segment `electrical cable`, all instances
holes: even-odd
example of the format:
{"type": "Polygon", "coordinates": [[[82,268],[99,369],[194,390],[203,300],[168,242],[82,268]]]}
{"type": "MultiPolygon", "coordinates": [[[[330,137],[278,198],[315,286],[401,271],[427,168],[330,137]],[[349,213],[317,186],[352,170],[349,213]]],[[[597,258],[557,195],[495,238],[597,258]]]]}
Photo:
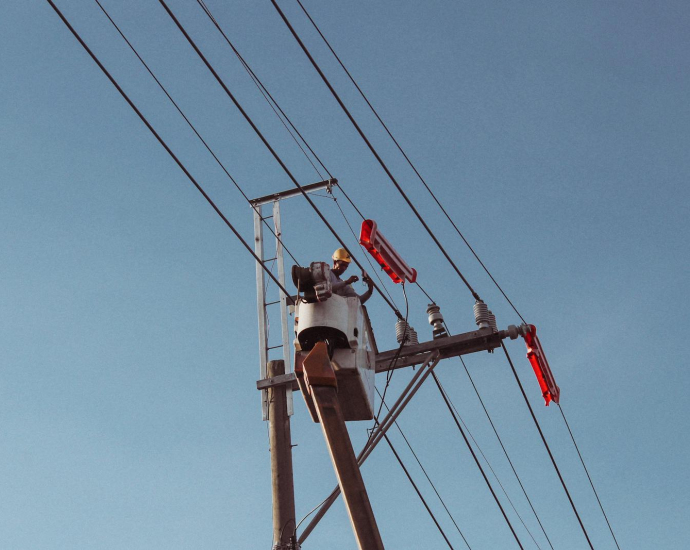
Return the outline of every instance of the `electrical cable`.
{"type": "Polygon", "coordinates": [[[458,234],[484,270],[515,312],[526,325],[526,322],[520,313],[490,272],[448,213],[431,189],[416,167],[412,162],[370,101],[353,77],[313,19],[307,11],[300,0],[296,0],[302,10],[324,42],[357,90],[375,116],[414,172],[458,234]]]}
{"type": "MultiPolygon", "coordinates": [[[[355,209],[362,219],[362,221],[366,219],[351,199],[350,199],[342,188],[343,187],[338,187],[354,209],[355,209]]],[[[429,300],[433,303],[436,303],[431,297],[424,289],[419,282],[413,283],[418,286],[418,287],[429,300]]],[[[343,215],[348,226],[355,237],[356,240],[358,240],[347,218],[342,210],[334,197],[336,204],[340,210],[343,215]]],[[[370,266],[372,266],[372,270],[376,273],[370,261],[369,262],[370,266]]],[[[377,273],[377,277],[381,280],[378,276],[377,273]]],[[[390,297],[390,294],[387,295],[390,297]]]]}
{"type": "Polygon", "coordinates": [[[471,293],[475,300],[480,301],[482,300],[466,279],[433,232],[429,227],[379,155],[349,111],[298,35],[280,8],[275,0],[271,0],[271,2],[298,43],[348,118],[355,128],[400,194],[414,213],[429,235],[471,293]]]}
{"type": "MultiPolygon", "coordinates": [[[[317,214],[343,248],[347,250],[347,246],[306,192],[261,132],[254,122],[235,97],[207,59],[203,54],[177,18],[170,9],[164,0],[159,0],[159,2],[199,57],[209,70],[247,122],[295,186],[300,191],[312,208],[317,214]]],[[[400,313],[375,284],[374,286],[384,300],[398,317],[402,317],[400,313]]],[[[364,268],[354,255],[348,250],[354,262],[362,269],[364,268]]]]}
{"type": "MultiPolygon", "coordinates": [[[[461,422],[470,438],[477,448],[500,487],[508,502],[532,540],[539,550],[541,550],[541,548],[527,525],[518,511],[500,479],[485,454],[478,442],[476,440],[451,399],[448,393],[439,380],[439,383],[443,391],[447,397],[460,422],[461,422]]],[[[512,468],[512,462],[508,456],[504,446],[485,408],[485,411],[495,433],[512,468]]],[[[514,468],[513,471],[522,488],[522,483],[514,468]]],[[[541,526],[541,523],[533,507],[532,509],[541,526]]],[[[528,501],[531,506],[531,502],[525,493],[528,501]]],[[[553,550],[550,540],[547,536],[550,545],[553,550]]],[[[460,358],[462,360],[461,355],[460,358]]],[[[474,386],[473,381],[472,384],[474,386]]]]}
{"type": "Polygon", "coordinates": [[[553,550],[553,546],[549,537],[537,513],[529,496],[528,495],[520,477],[517,472],[513,463],[508,454],[506,449],[488,412],[475,384],[463,359],[460,357],[461,362],[475,392],[494,432],[514,474],[530,507],[550,547],[553,550]]]}
{"type": "MultiPolygon", "coordinates": [[[[222,29],[212,13],[203,0],[196,0],[201,7],[228,44],[252,79],[259,90],[276,115],[286,128],[295,142],[302,151],[307,159],[312,165],[319,176],[323,179],[323,177],[303,148],[287,126],[285,120],[287,122],[317,161],[330,177],[334,177],[320,158],[299,131],[294,124],[255,73],[222,29]]],[[[371,262],[367,256],[365,256],[370,266],[390,300],[397,307],[397,306],[371,262]]],[[[338,187],[348,201],[362,218],[365,219],[361,212],[349,196],[342,187],[338,187]]],[[[344,213],[337,202],[337,198],[333,197],[334,200],[355,238],[356,241],[357,238],[344,213]]]]}
{"type": "Polygon", "coordinates": [[[414,489],[436,526],[443,537],[449,548],[454,549],[447,537],[424,498],[401,459],[396,451],[387,435],[383,434],[384,439],[385,439],[394,455],[414,489]]]}
{"type": "MultiPolygon", "coordinates": [[[[271,94],[230,40],[222,29],[212,13],[203,0],[197,0],[198,3],[228,44],[252,79],[269,105],[284,125],[283,117],[326,172],[327,172],[330,178],[334,178],[332,174],[318,156],[271,94]]],[[[321,179],[323,177],[292,133],[286,125],[286,128],[315,170],[321,179]]],[[[359,209],[342,187],[338,187],[351,205],[363,220],[366,219],[359,209]]],[[[388,292],[371,262],[367,257],[368,262],[391,301],[394,302],[389,292],[388,292]]],[[[344,213],[337,202],[337,198],[333,197],[337,205],[356,240],[357,238],[344,213]]],[[[415,283],[430,300],[430,296],[424,290],[419,283],[415,283]]]]}
{"type": "Polygon", "coordinates": [[[538,431],[560,481],[564,489],[568,499],[590,548],[594,550],[588,534],[573,501],[551,451],[527,397],[512,361],[504,344],[500,342],[521,392],[538,431]]]}
{"type": "Polygon", "coordinates": [[[364,247],[360,244],[356,234],[343,210],[338,202],[336,195],[332,195],[332,199],[340,212],[355,240],[363,251],[365,259],[371,268],[371,273],[374,274],[381,284],[381,288],[383,288],[391,301],[397,308],[397,305],[388,290],[385,286],[383,281],[377,270],[374,266],[369,256],[364,249],[364,247]]]}
{"type": "MultiPolygon", "coordinates": [[[[554,550],[552,543],[532,503],[520,478],[497,430],[492,420],[464,360],[461,355],[459,357],[460,361],[487,418],[509,464],[536,519],[551,549],[554,550]]],[[[517,511],[513,505],[513,508],[534,541],[534,538],[517,511]]],[[[443,324],[448,335],[452,335],[447,325],[444,320],[443,324]]],[[[475,440],[480,453],[484,456],[483,452],[475,440]]],[[[493,469],[485,457],[487,463],[493,473],[493,469]]],[[[512,502],[506,492],[506,496],[512,506],[512,502]]],[[[453,409],[457,410],[449,397],[453,409]]],[[[497,480],[502,487],[501,482],[494,473],[497,480]]],[[[470,436],[474,440],[470,432],[470,436]]]]}
{"type": "Polygon", "coordinates": [[[431,298],[431,297],[418,282],[414,282],[417,286],[422,292],[430,301],[433,304],[437,303],[431,298]]]}
{"type": "MultiPolygon", "coordinates": [[[[530,498],[527,493],[520,477],[517,472],[504,444],[492,420],[464,360],[462,356],[458,356],[477,397],[507,460],[537,521],[550,547],[553,550],[553,545],[536,511],[530,498]]],[[[513,505],[513,508],[533,540],[535,539],[532,534],[513,505]]],[[[444,326],[448,335],[452,334],[444,321],[444,326]]],[[[486,458],[484,457],[489,467],[493,473],[493,469],[486,458]]],[[[503,487],[498,477],[494,474],[502,489],[503,487]]],[[[505,491],[506,496],[512,507],[512,502],[505,491]]],[[[483,452],[477,443],[480,453],[484,456],[483,452]]],[[[457,410],[449,397],[453,409],[457,410]]],[[[474,440],[471,433],[470,436],[474,440]]]]}
{"type": "Polygon", "coordinates": [[[283,286],[277,278],[273,275],[254,252],[237,230],[212,200],[201,186],[153,127],[101,62],[84,41],[79,34],[72,26],[52,0],[46,0],[80,44],[98,66],[145,125],[167,152],[216,213],[223,221],[245,248],[261,266],[264,271],[272,278],[279,288],[286,296],[290,302],[290,294],[283,286]]]}
{"type": "MultiPolygon", "coordinates": [[[[287,122],[317,161],[330,177],[334,177],[320,158],[299,131],[291,120],[252,69],[222,29],[212,13],[203,0],[197,0],[197,2],[202,8],[207,16],[218,30],[250,76],[261,93],[276,115],[281,121],[313,167],[319,176],[323,179],[323,177],[318,169],[313,163],[291,131],[284,123],[287,122]]],[[[370,260],[365,256],[373,272],[381,284],[387,295],[397,308],[397,306],[385,286],[370,260]]],[[[351,205],[364,220],[362,213],[342,187],[340,186],[340,190],[351,205]]],[[[351,231],[357,240],[356,235],[335,197],[332,198],[336,203],[351,231]]]]}
{"type": "MultiPolygon", "coordinates": [[[[223,221],[233,232],[247,250],[268,274],[285,294],[289,296],[287,291],[260,260],[235,228],[219,209],[179,159],[160,136],[133,102],[86,44],[81,37],[57,7],[52,0],[46,0],[56,13],[86,51],[150,131],[189,179],[223,221]]],[[[292,176],[258,131],[249,118],[248,120],[252,126],[272,152],[278,161],[307,199],[311,203],[305,192],[292,176]]],[[[162,0],[160,0],[166,10],[199,54],[201,54],[162,0]]],[[[235,102],[243,114],[248,118],[240,106],[235,102]]],[[[336,233],[333,234],[340,240],[336,233]]],[[[393,307],[394,311],[399,312],[393,307]]]]}
{"type": "Polygon", "coordinates": [[[263,223],[281,244],[293,261],[299,265],[301,265],[284,243],[276,234],[274,230],[261,215],[257,208],[251,202],[249,198],[237,182],[197,130],[195,127],[150,68],[123,32],[103,6],[99,0],[94,0],[104,14],[150,75],[195,134],[223,171],[228,177],[247,202],[259,215],[263,223]]]}
{"type": "Polygon", "coordinates": [[[431,374],[448,409],[466,444],[489,489],[505,520],[509,527],[512,534],[521,550],[525,550],[521,543],[494,490],[489,481],[487,476],[476,455],[458,419],[453,410],[447,397],[440,384],[435,372],[432,372],[431,374]]]}
{"type": "Polygon", "coordinates": [[[339,188],[347,200],[350,204],[355,210],[358,213],[362,220],[366,219],[363,215],[359,209],[352,200],[347,194],[341,185],[339,188]]]}
{"type": "MultiPolygon", "coordinates": [[[[278,543],[282,543],[282,540],[285,528],[291,523],[295,524],[295,521],[293,518],[289,518],[282,527],[280,531],[278,543]]],[[[295,529],[293,530],[293,534],[296,533],[297,526],[295,525],[295,529]]]]}
{"type": "Polygon", "coordinates": [[[386,393],[389,386],[398,360],[406,341],[409,329],[408,321],[409,311],[409,304],[405,288],[405,284],[404,280],[401,284],[405,302],[406,312],[404,320],[405,326],[404,332],[399,346],[395,356],[391,363],[391,367],[388,371],[386,377],[386,381],[379,409],[375,416],[375,424],[378,424],[378,419],[381,413],[386,393]]]}
{"type": "Polygon", "coordinates": [[[311,515],[319,509],[325,502],[329,500],[330,496],[330,495],[327,497],[316,506],[303,517],[297,524],[295,530],[295,532],[299,529],[300,525],[311,515]]]}
{"type": "MultiPolygon", "coordinates": [[[[420,460],[398,423],[394,420],[394,425],[395,425],[406,444],[432,488],[445,510],[447,514],[453,523],[469,550],[472,550],[465,536],[462,532],[444,501],[420,460]]],[[[377,388],[376,391],[383,402],[383,397],[377,388]]],[[[390,410],[386,404],[386,408],[390,413],[390,410]]]]}
{"type": "MultiPolygon", "coordinates": [[[[392,378],[392,374],[399,359],[400,354],[405,344],[405,337],[407,334],[407,328],[406,328],[405,332],[397,350],[396,354],[391,362],[391,368],[387,373],[383,394],[381,396],[381,403],[378,410],[374,416],[374,425],[368,432],[368,438],[365,447],[369,445],[373,438],[375,429],[379,424],[379,419],[384,403],[385,396],[391,380],[392,378]]],[[[402,286],[403,294],[405,299],[406,313],[404,319],[405,325],[407,326],[407,321],[409,313],[409,304],[405,288],[405,284],[403,281],[402,286]]]]}
{"type": "MultiPolygon", "coordinates": [[[[333,178],[332,174],[299,131],[291,120],[252,69],[222,29],[214,16],[203,0],[197,0],[198,3],[240,61],[243,66],[276,115],[281,121],[313,167],[319,176],[323,179],[323,177],[303,148],[287,126],[285,120],[287,122],[317,161],[330,177],[333,178]]],[[[397,306],[385,286],[370,260],[365,256],[373,272],[381,284],[387,295],[397,309],[397,306]]],[[[362,218],[365,219],[361,212],[349,196],[342,187],[338,187],[348,201],[362,218]]],[[[335,197],[332,198],[336,203],[351,231],[357,240],[356,235],[335,197]]]]}
{"type": "Polygon", "coordinates": [[[621,550],[606,513],[604,509],[584,461],[569,425],[561,405],[557,403],[557,404],[574,445],[583,467],[585,471],[598,503],[612,536],[618,550],[621,550]]]}
{"type": "Polygon", "coordinates": [[[197,0],[197,2],[214,25],[221,34],[253,81],[267,102],[305,156],[321,179],[325,179],[294,135],[290,129],[286,126],[286,121],[301,140],[317,161],[328,174],[331,180],[333,176],[286,114],[246,61],[221,28],[214,16],[203,0],[197,0]]]}

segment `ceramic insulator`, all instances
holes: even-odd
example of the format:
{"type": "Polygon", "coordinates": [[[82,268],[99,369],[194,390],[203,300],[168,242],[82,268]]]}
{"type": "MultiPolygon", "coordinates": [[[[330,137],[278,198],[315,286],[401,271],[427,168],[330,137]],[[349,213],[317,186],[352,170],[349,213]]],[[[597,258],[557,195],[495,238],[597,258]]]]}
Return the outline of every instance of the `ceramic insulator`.
{"type": "Polygon", "coordinates": [[[490,328],[491,328],[493,332],[498,332],[497,323],[495,315],[489,310],[488,312],[489,322],[490,328]]]}
{"type": "Polygon", "coordinates": [[[475,320],[476,324],[481,328],[490,328],[490,322],[488,306],[482,301],[478,301],[473,305],[475,320]]]}
{"type": "Polygon", "coordinates": [[[402,344],[404,340],[404,345],[414,345],[418,344],[418,336],[416,332],[407,322],[402,319],[398,319],[396,323],[396,338],[399,344],[402,344]]]}

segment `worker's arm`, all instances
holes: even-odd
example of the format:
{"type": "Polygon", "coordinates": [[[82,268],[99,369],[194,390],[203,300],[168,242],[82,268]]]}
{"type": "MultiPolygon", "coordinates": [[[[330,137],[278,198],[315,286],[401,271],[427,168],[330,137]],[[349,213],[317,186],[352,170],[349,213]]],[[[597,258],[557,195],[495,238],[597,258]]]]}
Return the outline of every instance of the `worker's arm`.
{"type": "Polygon", "coordinates": [[[357,281],[358,277],[354,275],[344,281],[340,280],[331,270],[330,274],[330,278],[332,291],[335,294],[346,297],[356,297],[358,296],[352,287],[350,283],[357,281]]]}
{"type": "Polygon", "coordinates": [[[374,288],[373,282],[368,275],[364,274],[363,276],[363,280],[368,286],[368,290],[363,294],[359,296],[361,304],[363,304],[372,296],[374,288]]]}
{"type": "Polygon", "coordinates": [[[345,281],[333,280],[331,285],[334,292],[340,290],[349,285],[359,280],[358,276],[353,275],[346,280],[345,281]]]}

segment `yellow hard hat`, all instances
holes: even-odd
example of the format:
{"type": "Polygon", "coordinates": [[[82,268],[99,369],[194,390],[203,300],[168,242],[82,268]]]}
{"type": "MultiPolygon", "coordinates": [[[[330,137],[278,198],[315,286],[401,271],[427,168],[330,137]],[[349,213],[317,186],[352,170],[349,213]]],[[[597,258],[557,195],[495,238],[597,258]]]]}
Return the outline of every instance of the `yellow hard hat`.
{"type": "Polygon", "coordinates": [[[332,259],[335,261],[344,261],[348,263],[348,264],[351,263],[351,257],[349,253],[343,248],[338,248],[333,254],[332,259]]]}

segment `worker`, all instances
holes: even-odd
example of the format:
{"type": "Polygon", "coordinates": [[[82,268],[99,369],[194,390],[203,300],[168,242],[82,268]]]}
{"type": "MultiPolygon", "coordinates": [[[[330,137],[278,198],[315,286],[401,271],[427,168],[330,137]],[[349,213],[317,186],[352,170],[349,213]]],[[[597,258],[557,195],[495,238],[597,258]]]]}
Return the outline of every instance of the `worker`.
{"type": "Polygon", "coordinates": [[[347,279],[343,281],[340,277],[348,268],[352,260],[350,254],[343,248],[339,248],[332,254],[333,263],[330,276],[333,293],[345,297],[358,297],[363,305],[371,296],[374,288],[373,282],[369,276],[363,272],[363,281],[368,285],[368,289],[363,295],[358,295],[352,287],[352,283],[356,282],[360,279],[356,275],[352,275],[347,279]]]}

